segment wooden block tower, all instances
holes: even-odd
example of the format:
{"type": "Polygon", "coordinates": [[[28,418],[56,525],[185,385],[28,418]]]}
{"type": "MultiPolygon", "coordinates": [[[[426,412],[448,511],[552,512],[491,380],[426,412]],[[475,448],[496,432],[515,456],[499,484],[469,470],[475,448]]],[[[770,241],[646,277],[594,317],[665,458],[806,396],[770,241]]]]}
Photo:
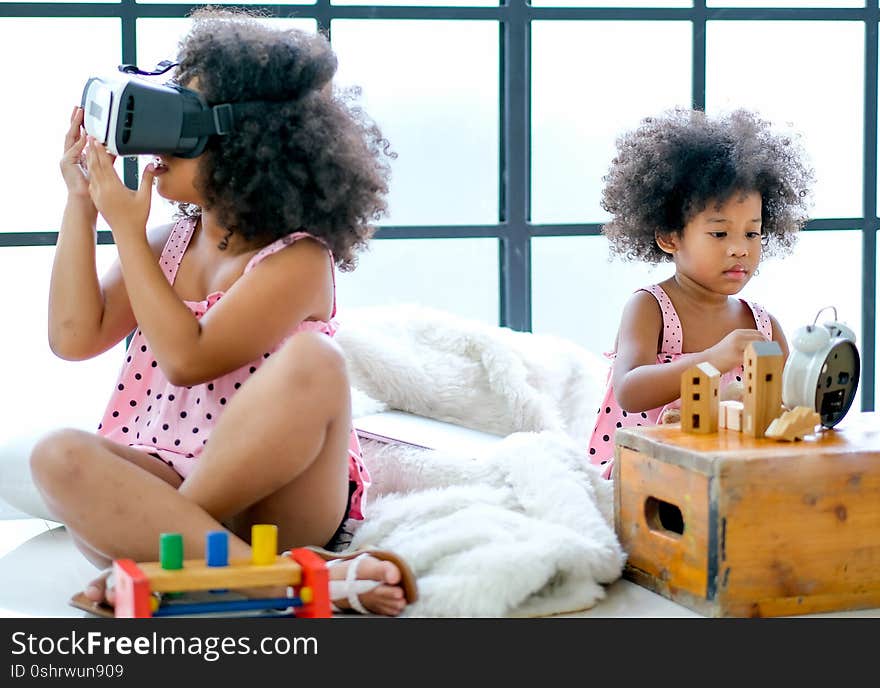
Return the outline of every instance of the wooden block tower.
{"type": "Polygon", "coordinates": [[[750,342],[746,347],[744,353],[744,362],[742,432],[756,438],[764,437],[769,424],[782,413],[782,378],[784,363],[784,358],[780,345],[774,341],[750,342]]]}
{"type": "Polygon", "coordinates": [[[719,397],[720,372],[707,361],[690,367],[681,376],[681,401],[682,405],[681,420],[681,428],[683,432],[701,434],[717,433],[718,429],[719,397]]]}

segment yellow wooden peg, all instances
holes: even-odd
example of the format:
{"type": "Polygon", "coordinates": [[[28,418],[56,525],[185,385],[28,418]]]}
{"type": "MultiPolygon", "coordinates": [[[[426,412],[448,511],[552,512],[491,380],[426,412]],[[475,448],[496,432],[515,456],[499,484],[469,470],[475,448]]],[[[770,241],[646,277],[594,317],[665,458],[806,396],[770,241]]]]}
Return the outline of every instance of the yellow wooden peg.
{"type": "Polygon", "coordinates": [[[277,559],[277,525],[255,524],[252,527],[251,545],[252,549],[252,563],[256,565],[266,565],[275,563],[277,559]]]}

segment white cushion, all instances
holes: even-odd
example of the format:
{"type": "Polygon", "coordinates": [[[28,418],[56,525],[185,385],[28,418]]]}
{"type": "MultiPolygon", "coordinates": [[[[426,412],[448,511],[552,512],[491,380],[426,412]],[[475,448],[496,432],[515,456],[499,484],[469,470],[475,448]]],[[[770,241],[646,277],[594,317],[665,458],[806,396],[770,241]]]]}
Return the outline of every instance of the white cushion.
{"type": "Polygon", "coordinates": [[[6,440],[0,446],[0,517],[18,517],[24,514],[48,520],[55,520],[33,482],[29,464],[31,450],[38,440],[47,432],[32,430],[6,440]]]}

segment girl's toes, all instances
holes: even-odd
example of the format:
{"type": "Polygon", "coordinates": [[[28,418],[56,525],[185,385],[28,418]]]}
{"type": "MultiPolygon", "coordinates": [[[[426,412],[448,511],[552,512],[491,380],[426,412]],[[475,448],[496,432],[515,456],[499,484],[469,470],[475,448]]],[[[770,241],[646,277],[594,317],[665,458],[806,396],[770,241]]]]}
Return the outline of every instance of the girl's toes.
{"type": "Polygon", "coordinates": [[[101,580],[92,581],[86,588],[84,592],[86,596],[91,600],[99,603],[103,601],[105,588],[104,582],[101,578],[101,580]]]}
{"type": "Polygon", "coordinates": [[[388,595],[390,596],[377,600],[374,604],[374,613],[391,616],[396,616],[402,613],[406,606],[406,603],[402,596],[398,596],[388,595]]]}
{"type": "MultiPolygon", "coordinates": [[[[361,560],[357,562],[357,579],[362,580],[369,580],[381,582],[382,584],[360,595],[359,599],[364,608],[371,613],[392,616],[397,616],[406,608],[406,602],[404,592],[401,586],[402,575],[400,570],[393,562],[381,560],[371,556],[366,556],[361,560]]],[[[331,569],[331,579],[344,579],[350,566],[354,565],[354,560],[341,562],[331,569]]],[[[346,599],[333,600],[338,606],[344,609],[350,607],[346,599]]]]}
{"type": "MultiPolygon", "coordinates": [[[[401,573],[397,566],[389,561],[381,561],[380,564],[384,570],[384,574],[382,579],[386,583],[392,586],[398,586],[401,580],[401,573]]],[[[394,588],[399,591],[402,598],[402,590],[398,587],[394,588]]]]}
{"type": "Polygon", "coordinates": [[[111,573],[111,569],[105,569],[100,576],[89,583],[84,592],[87,597],[94,602],[99,603],[106,603],[113,604],[115,597],[112,586],[108,585],[108,580],[111,573]]]}

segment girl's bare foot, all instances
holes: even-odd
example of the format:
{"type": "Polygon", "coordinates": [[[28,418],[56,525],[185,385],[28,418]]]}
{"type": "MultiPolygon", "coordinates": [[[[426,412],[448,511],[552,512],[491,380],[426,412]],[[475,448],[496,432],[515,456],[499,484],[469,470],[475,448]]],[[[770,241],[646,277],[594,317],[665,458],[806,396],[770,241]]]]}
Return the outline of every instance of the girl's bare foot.
{"type": "Polygon", "coordinates": [[[102,570],[98,577],[91,581],[87,586],[84,592],[87,597],[94,602],[101,604],[106,604],[113,606],[115,602],[112,586],[108,589],[107,581],[112,569],[107,568],[102,570]]]}
{"type": "MultiPolygon", "coordinates": [[[[357,580],[382,581],[380,585],[359,595],[360,602],[370,613],[391,616],[397,616],[404,610],[407,604],[401,584],[401,572],[393,562],[381,560],[367,554],[357,562],[357,580]]],[[[108,577],[111,572],[109,568],[101,571],[100,575],[90,582],[84,592],[89,599],[97,603],[113,606],[115,602],[113,587],[108,585],[108,577]]],[[[329,579],[335,581],[344,581],[355,560],[339,560],[329,567],[329,579]]],[[[270,589],[262,588],[240,592],[260,597],[280,597],[285,596],[284,589],[270,589]]],[[[339,608],[345,610],[351,608],[347,599],[344,595],[342,598],[330,600],[339,608]]]]}
{"type": "MultiPolygon", "coordinates": [[[[407,605],[402,584],[401,570],[392,562],[378,559],[368,554],[355,559],[330,561],[329,576],[331,581],[344,581],[351,566],[357,566],[357,581],[381,581],[382,583],[374,588],[357,596],[365,609],[371,613],[390,616],[398,616],[407,605]]],[[[344,596],[338,599],[330,600],[341,609],[350,609],[348,599],[344,596]]]]}

